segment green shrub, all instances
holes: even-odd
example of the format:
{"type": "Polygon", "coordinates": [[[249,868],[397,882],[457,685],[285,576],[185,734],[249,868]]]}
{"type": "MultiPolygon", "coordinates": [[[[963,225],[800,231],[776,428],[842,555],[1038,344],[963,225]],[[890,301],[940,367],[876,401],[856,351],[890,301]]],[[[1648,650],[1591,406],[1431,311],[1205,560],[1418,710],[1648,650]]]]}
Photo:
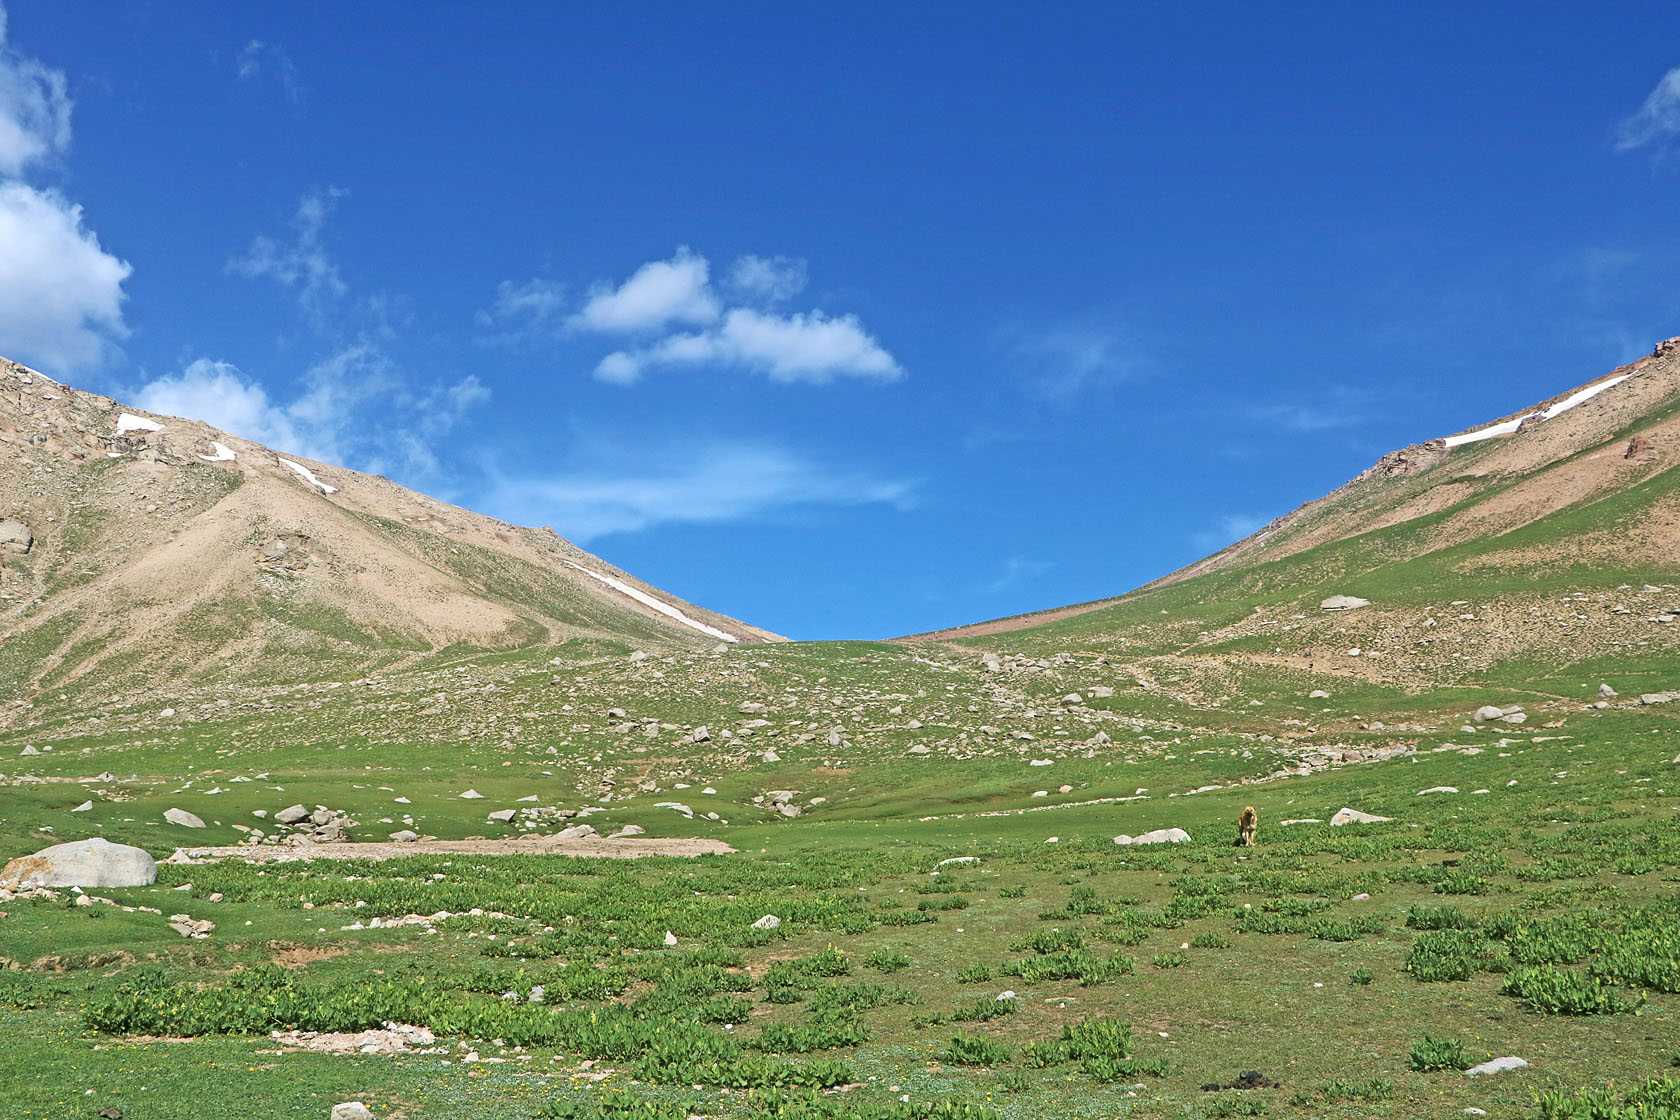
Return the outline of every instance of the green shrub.
{"type": "Polygon", "coordinates": [[[1463,1071],[1473,1064],[1463,1044],[1457,1040],[1436,1038],[1427,1034],[1412,1046],[1409,1054],[1408,1065],[1413,1071],[1426,1072],[1445,1070],[1463,1071]]]}
{"type": "Polygon", "coordinates": [[[1012,1052],[1010,1047],[984,1036],[970,1036],[958,1030],[942,1057],[948,1062],[961,1065],[993,1067],[1007,1061],[1012,1052]]]}
{"type": "Polygon", "coordinates": [[[957,973],[955,978],[957,982],[966,984],[988,982],[994,977],[991,968],[984,964],[975,964],[957,973]]]}
{"type": "Polygon", "coordinates": [[[1581,1015],[1613,1014],[1629,1010],[1629,1005],[1617,996],[1613,989],[1594,976],[1546,965],[1516,969],[1510,974],[1502,988],[1503,993],[1517,997],[1532,1010],[1544,1014],[1581,1015]]]}
{"type": "Polygon", "coordinates": [[[883,973],[892,973],[910,967],[912,961],[907,955],[883,949],[870,952],[861,960],[864,966],[883,973]]]}

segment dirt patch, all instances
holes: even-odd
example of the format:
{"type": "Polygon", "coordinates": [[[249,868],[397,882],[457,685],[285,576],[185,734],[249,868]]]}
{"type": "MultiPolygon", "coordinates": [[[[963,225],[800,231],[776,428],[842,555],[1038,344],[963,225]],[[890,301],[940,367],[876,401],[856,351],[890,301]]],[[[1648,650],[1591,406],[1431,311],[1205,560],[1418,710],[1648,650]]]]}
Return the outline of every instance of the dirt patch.
{"type": "Polygon", "coordinates": [[[515,839],[462,840],[456,841],[307,843],[280,846],[246,845],[178,848],[167,862],[194,864],[233,858],[258,862],[292,862],[316,860],[381,860],[420,855],[507,855],[554,854],[593,858],[639,858],[653,856],[694,857],[710,854],[730,854],[737,850],[722,841],[708,838],[595,838],[561,839],[557,837],[529,836],[515,839]]]}
{"type": "Polygon", "coordinates": [[[350,948],[341,946],[327,947],[309,946],[291,943],[276,942],[270,944],[270,960],[274,963],[290,968],[302,968],[313,962],[347,954],[350,948]]]}

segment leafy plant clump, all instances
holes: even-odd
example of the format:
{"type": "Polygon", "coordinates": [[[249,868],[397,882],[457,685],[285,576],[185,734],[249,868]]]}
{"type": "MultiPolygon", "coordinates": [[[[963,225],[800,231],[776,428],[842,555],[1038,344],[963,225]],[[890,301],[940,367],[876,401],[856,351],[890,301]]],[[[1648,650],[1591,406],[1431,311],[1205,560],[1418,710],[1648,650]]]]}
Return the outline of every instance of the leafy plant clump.
{"type": "Polygon", "coordinates": [[[1462,1042],[1452,1039],[1437,1038],[1427,1034],[1410,1048],[1408,1067],[1417,1072],[1430,1072],[1444,1070],[1462,1071],[1469,1068],[1473,1063],[1462,1042]]]}

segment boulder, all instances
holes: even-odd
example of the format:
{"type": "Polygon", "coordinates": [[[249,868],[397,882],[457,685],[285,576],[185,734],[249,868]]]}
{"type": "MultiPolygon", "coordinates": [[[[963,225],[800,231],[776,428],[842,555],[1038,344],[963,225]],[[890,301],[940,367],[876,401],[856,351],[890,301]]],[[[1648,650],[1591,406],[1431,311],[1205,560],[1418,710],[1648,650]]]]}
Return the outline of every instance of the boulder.
{"type": "Polygon", "coordinates": [[[410,843],[417,842],[419,838],[417,833],[411,830],[404,829],[390,834],[389,837],[391,841],[401,843],[410,843]]]}
{"type": "Polygon", "coordinates": [[[26,883],[46,887],[120,887],[152,885],[157,880],[157,868],[153,857],[142,848],[112,843],[101,837],[50,846],[32,855],[13,860],[0,870],[0,886],[12,888],[26,883]]]}
{"type": "Polygon", "coordinates": [[[1473,714],[1473,718],[1478,722],[1485,722],[1502,718],[1506,714],[1503,709],[1490,705],[1486,705],[1477,709],[1473,714]]]}
{"type": "Polygon", "coordinates": [[[1640,703],[1647,705],[1652,705],[1668,703],[1680,699],[1680,692],[1671,691],[1649,693],[1640,695],[1640,703]]]}
{"type": "Polygon", "coordinates": [[[1178,843],[1191,841],[1191,837],[1185,830],[1175,827],[1155,830],[1134,837],[1123,834],[1114,837],[1113,842],[1118,845],[1127,846],[1135,846],[1165,843],[1178,843]]]}
{"type": "Polygon", "coordinates": [[[1321,601],[1321,609],[1327,611],[1337,611],[1357,609],[1371,605],[1369,600],[1352,596],[1338,594],[1321,601]]]}
{"type": "Polygon", "coordinates": [[[1332,694],[1322,689],[1315,689],[1309,693],[1308,699],[1330,699],[1332,694]]]}
{"type": "Polygon", "coordinates": [[[458,796],[462,799],[481,799],[485,796],[473,789],[469,789],[458,796]]]}
{"type": "Polygon", "coordinates": [[[1510,1056],[1495,1058],[1465,1070],[1466,1076],[1483,1076],[1528,1067],[1529,1063],[1519,1057],[1510,1056]]]}
{"type": "Polygon", "coordinates": [[[648,660],[648,654],[640,649],[629,654],[628,659],[631,663],[640,663],[648,660]]]}
{"type": "Polygon", "coordinates": [[[1344,807],[1335,813],[1330,820],[1331,826],[1342,826],[1355,823],[1385,823],[1393,820],[1391,818],[1370,814],[1348,807],[1344,807]]]}
{"type": "Polygon", "coordinates": [[[290,824],[298,822],[310,816],[310,811],[301,804],[296,804],[285,809],[278,811],[274,816],[275,823],[290,824]]]}
{"type": "Polygon", "coordinates": [[[165,812],[164,817],[166,822],[189,828],[201,829],[206,827],[205,822],[193,813],[177,808],[171,808],[165,812]]]}
{"type": "Polygon", "coordinates": [[[663,802],[661,803],[655,803],[654,807],[667,808],[671,809],[680,813],[691,820],[694,814],[692,808],[686,804],[674,802],[663,802]]]}
{"type": "Polygon", "coordinates": [[[557,834],[558,839],[567,840],[592,838],[598,835],[597,831],[593,826],[586,824],[567,827],[557,834]]]}
{"type": "Polygon", "coordinates": [[[1457,787],[1445,786],[1436,786],[1419,791],[1417,796],[1442,793],[1455,794],[1460,792],[1457,787]]]}
{"type": "Polygon", "coordinates": [[[752,923],[750,928],[764,930],[773,930],[779,928],[781,921],[775,914],[767,914],[752,923]]]}
{"type": "Polygon", "coordinates": [[[329,1120],[373,1120],[373,1114],[362,1102],[347,1102],[335,1105],[332,1109],[329,1120]]]}
{"type": "Polygon", "coordinates": [[[1608,699],[1618,697],[1617,691],[1607,683],[1601,683],[1597,692],[1601,698],[1608,699]]]}
{"type": "Polygon", "coordinates": [[[626,824],[613,833],[610,838],[619,838],[645,835],[646,831],[644,827],[634,824],[626,824]]]}
{"type": "Polygon", "coordinates": [[[694,729],[690,734],[690,740],[694,743],[703,743],[709,741],[711,737],[710,732],[708,727],[703,725],[694,729]]]}
{"type": "Polygon", "coordinates": [[[487,819],[494,822],[503,823],[507,823],[512,821],[516,815],[516,810],[510,809],[494,811],[487,814],[487,819]]]}
{"type": "Polygon", "coordinates": [[[30,552],[33,542],[32,534],[26,525],[19,520],[0,520],[0,552],[22,555],[30,552]]]}

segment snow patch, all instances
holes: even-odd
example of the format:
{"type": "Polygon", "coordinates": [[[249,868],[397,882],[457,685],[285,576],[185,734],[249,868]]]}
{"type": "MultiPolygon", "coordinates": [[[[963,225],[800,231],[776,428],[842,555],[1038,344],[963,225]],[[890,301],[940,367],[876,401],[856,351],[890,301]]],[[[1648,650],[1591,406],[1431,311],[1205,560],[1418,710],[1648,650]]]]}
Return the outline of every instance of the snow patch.
{"type": "Polygon", "coordinates": [[[210,456],[197,455],[198,459],[209,462],[223,462],[236,460],[236,455],[230,448],[218,441],[211,441],[214,454],[210,456]]]}
{"type": "Polygon", "coordinates": [[[318,479],[310,469],[296,462],[280,457],[278,461],[295,472],[307,482],[319,488],[324,494],[331,494],[337,492],[338,488],[327,484],[318,479]]]}
{"type": "Polygon", "coordinates": [[[616,579],[593,571],[570,561],[562,561],[567,565],[669,617],[680,623],[729,643],[738,643],[740,638],[689,617],[682,611],[616,579]]]}
{"type": "Polygon", "coordinates": [[[1627,379],[1630,375],[1626,374],[1583,388],[1544,410],[1463,434],[1445,438],[1444,443],[1449,448],[1514,433],[1524,421],[1534,418],[1549,420],[1569,410],[1627,379]]]}
{"type": "Polygon", "coordinates": [[[149,431],[154,432],[162,430],[163,425],[155,421],[125,412],[119,416],[116,426],[116,431],[118,435],[133,431],[149,431]]]}

